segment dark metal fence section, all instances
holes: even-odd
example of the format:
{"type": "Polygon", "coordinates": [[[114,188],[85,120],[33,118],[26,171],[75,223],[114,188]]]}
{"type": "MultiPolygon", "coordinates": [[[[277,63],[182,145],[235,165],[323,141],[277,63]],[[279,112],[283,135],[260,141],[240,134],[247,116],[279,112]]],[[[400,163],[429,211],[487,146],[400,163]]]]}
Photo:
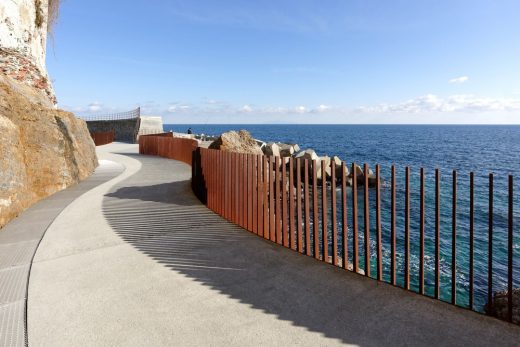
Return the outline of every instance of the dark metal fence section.
{"type": "MultiPolygon", "coordinates": [[[[442,242],[451,242],[451,261],[445,263],[451,268],[441,278],[441,175],[439,170],[435,170],[434,188],[435,201],[432,233],[428,236],[425,226],[427,208],[425,190],[427,183],[425,170],[420,169],[419,194],[419,244],[410,244],[412,209],[410,195],[415,186],[410,183],[411,169],[406,166],[404,187],[398,188],[395,169],[392,165],[390,209],[385,212],[391,214],[390,228],[386,230],[381,225],[382,198],[380,169],[377,165],[374,198],[370,204],[369,195],[368,167],[364,166],[364,175],[356,176],[360,168],[353,164],[351,177],[347,175],[346,163],[341,163],[341,177],[333,177],[334,182],[326,182],[327,170],[322,160],[321,167],[316,161],[289,159],[225,152],[197,147],[195,141],[186,139],[174,139],[168,134],[144,136],[140,139],[140,153],[157,155],[192,163],[192,186],[197,197],[211,209],[228,220],[262,237],[285,247],[336,266],[425,295],[441,299],[441,281],[444,294],[451,294],[450,303],[476,310],[473,304],[475,275],[474,258],[474,175],[470,173],[469,230],[469,238],[457,238],[457,208],[457,172],[453,172],[451,179],[451,202],[445,205],[451,209],[451,218],[445,217],[447,223],[451,222],[451,236],[442,242]],[[467,288],[457,281],[457,250],[469,249],[469,294],[469,305],[462,305],[457,299],[457,292],[467,288]],[[425,239],[433,244],[432,257],[433,268],[426,269],[425,239]],[[396,217],[398,189],[404,196],[404,220],[396,217]],[[371,211],[375,217],[375,247],[371,248],[369,215],[371,211]],[[364,226],[363,235],[363,247],[359,248],[358,212],[363,213],[364,226]],[[358,211],[358,185],[363,185],[363,209],[358,211]],[[383,239],[389,240],[389,252],[383,252],[383,239]],[[404,254],[399,254],[396,240],[403,243],[404,254]],[[371,263],[369,257],[372,252],[373,256],[375,272],[370,272],[371,263]],[[347,196],[349,182],[351,186],[351,203],[347,196]],[[387,271],[382,264],[385,257],[389,264],[387,271]],[[414,264],[412,272],[411,259],[418,259],[414,264]],[[317,174],[321,168],[321,178],[317,174]]],[[[500,317],[513,322],[513,302],[514,248],[513,179],[510,175],[508,183],[507,220],[507,273],[502,282],[507,283],[506,316],[500,317]]],[[[497,276],[493,263],[493,174],[489,178],[488,270],[479,269],[479,278],[488,278],[488,304],[493,300],[493,276],[497,276]]],[[[330,172],[336,175],[335,164],[331,164],[330,172]]]]}
{"type": "Polygon", "coordinates": [[[113,130],[108,132],[102,132],[90,133],[91,136],[94,142],[95,146],[99,146],[108,144],[113,142],[115,134],[113,130]]]}
{"type": "Polygon", "coordinates": [[[139,118],[141,114],[141,110],[140,107],[136,108],[136,109],[129,111],[116,113],[96,115],[88,115],[83,116],[81,115],[77,116],[77,117],[86,121],[106,121],[121,120],[139,118]]]}

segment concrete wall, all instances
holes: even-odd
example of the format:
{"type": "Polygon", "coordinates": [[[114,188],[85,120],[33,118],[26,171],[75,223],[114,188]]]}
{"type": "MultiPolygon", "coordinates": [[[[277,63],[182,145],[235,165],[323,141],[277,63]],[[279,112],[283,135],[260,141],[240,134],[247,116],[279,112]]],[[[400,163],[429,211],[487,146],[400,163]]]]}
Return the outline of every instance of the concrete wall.
{"type": "Polygon", "coordinates": [[[138,135],[144,135],[160,133],[164,132],[162,119],[161,117],[151,116],[141,116],[141,121],[138,135]]]}
{"type": "Polygon", "coordinates": [[[44,91],[55,105],[56,102],[54,92],[50,83],[45,65],[48,18],[48,0],[1,0],[0,5],[0,70],[5,74],[23,83],[44,91]]]}
{"type": "Polygon", "coordinates": [[[137,138],[137,134],[139,129],[139,118],[135,118],[133,119],[118,120],[102,121],[87,121],[88,128],[91,133],[98,132],[115,131],[115,141],[122,142],[135,143],[137,138]]]}

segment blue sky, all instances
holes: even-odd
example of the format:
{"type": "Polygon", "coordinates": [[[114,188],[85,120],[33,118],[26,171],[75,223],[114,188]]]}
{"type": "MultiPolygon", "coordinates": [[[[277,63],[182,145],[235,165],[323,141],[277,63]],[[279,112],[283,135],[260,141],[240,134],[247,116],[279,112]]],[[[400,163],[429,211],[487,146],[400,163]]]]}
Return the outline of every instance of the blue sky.
{"type": "Polygon", "coordinates": [[[179,0],[86,1],[64,0],[58,24],[48,46],[47,65],[57,93],[60,107],[81,114],[121,111],[141,106],[144,114],[163,116],[165,123],[520,123],[520,0],[397,0],[393,1],[347,0],[254,0],[179,0]]]}

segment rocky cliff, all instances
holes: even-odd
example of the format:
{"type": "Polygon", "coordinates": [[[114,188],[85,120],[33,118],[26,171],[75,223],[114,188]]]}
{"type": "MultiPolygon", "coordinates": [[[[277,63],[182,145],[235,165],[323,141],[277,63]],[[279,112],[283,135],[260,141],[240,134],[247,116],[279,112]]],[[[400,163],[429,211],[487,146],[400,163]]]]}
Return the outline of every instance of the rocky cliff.
{"type": "Polygon", "coordinates": [[[43,198],[76,183],[90,175],[98,164],[94,145],[84,121],[76,118],[73,114],[55,109],[46,92],[26,85],[0,73],[0,228],[30,205],[43,198]]]}
{"type": "Polygon", "coordinates": [[[56,104],[55,94],[49,79],[45,65],[47,34],[54,19],[56,18],[59,4],[59,0],[2,0],[0,4],[0,71],[18,81],[43,91],[54,104],[56,104]]]}

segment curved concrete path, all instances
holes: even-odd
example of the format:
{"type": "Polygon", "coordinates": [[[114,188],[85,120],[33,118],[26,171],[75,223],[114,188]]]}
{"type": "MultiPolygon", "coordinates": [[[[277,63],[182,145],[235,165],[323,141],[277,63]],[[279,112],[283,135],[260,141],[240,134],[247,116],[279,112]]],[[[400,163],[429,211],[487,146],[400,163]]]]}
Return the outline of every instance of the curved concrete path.
{"type": "Polygon", "coordinates": [[[329,266],[259,238],[225,221],[201,205],[191,192],[189,185],[190,169],[186,164],[162,158],[136,155],[136,146],[109,145],[101,147],[99,157],[124,164],[127,170],[116,178],[84,194],[67,207],[50,227],[36,254],[29,287],[29,345],[75,346],[84,345],[94,346],[275,345],[357,345],[364,346],[397,345],[483,346],[518,345],[520,338],[519,327],[445,304],[329,266]]]}
{"type": "Polygon", "coordinates": [[[40,201],[29,208],[5,226],[0,232],[0,346],[25,346],[27,342],[26,310],[27,306],[27,290],[33,257],[39,244],[47,229],[58,215],[73,201],[86,192],[118,175],[124,171],[124,167],[114,162],[102,160],[92,176],[80,183],[40,201]]]}

